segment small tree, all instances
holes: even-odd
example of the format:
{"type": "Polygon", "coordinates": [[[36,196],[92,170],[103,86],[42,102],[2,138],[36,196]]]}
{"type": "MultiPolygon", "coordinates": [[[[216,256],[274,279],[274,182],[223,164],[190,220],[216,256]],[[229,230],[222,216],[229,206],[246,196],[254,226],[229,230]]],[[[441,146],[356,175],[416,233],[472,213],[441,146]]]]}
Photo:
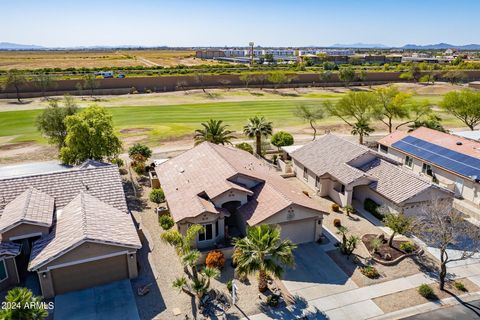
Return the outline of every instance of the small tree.
{"type": "Polygon", "coordinates": [[[6,320],[38,320],[45,319],[49,316],[47,310],[43,306],[42,297],[33,295],[32,291],[26,288],[16,287],[8,291],[4,301],[6,305],[0,311],[0,318],[6,320]]]}
{"type": "Polygon", "coordinates": [[[396,234],[404,235],[406,233],[411,230],[412,226],[412,219],[408,217],[402,213],[396,214],[390,213],[386,213],[384,217],[383,221],[386,227],[390,228],[393,231],[389,238],[388,245],[393,248],[393,239],[396,234]]]}
{"type": "Polygon", "coordinates": [[[306,122],[308,122],[313,131],[313,139],[311,140],[315,140],[317,131],[315,126],[317,121],[323,119],[325,114],[324,110],[322,108],[318,107],[312,107],[304,105],[301,105],[296,108],[295,115],[306,122]]]}
{"type": "Polygon", "coordinates": [[[251,153],[249,154],[253,154],[253,148],[250,144],[246,142],[241,142],[243,143],[240,143],[234,146],[237,148],[245,151],[251,153]]]}
{"type": "Polygon", "coordinates": [[[464,123],[468,127],[473,131],[478,124],[480,124],[480,92],[476,92],[468,89],[463,89],[465,90],[451,92],[447,93],[444,97],[441,103],[441,107],[445,110],[450,113],[464,123]]]}
{"type": "Polygon", "coordinates": [[[229,125],[224,125],[222,120],[211,119],[206,122],[200,124],[204,128],[195,130],[194,140],[196,145],[206,141],[216,144],[220,144],[223,145],[227,144],[231,144],[231,140],[235,138],[233,134],[234,132],[228,129],[229,125]]]}
{"type": "Polygon", "coordinates": [[[92,106],[65,118],[67,133],[65,140],[65,144],[60,151],[60,159],[67,164],[78,164],[88,159],[101,161],[105,158],[113,158],[117,156],[122,149],[121,142],[115,133],[111,114],[104,108],[96,106],[92,106]]]}
{"type": "Polygon", "coordinates": [[[264,116],[256,116],[251,118],[250,118],[248,123],[244,126],[243,131],[246,136],[250,138],[255,138],[255,142],[256,152],[257,156],[262,154],[262,137],[267,137],[272,134],[273,128],[272,122],[267,121],[264,116]]]}
{"type": "Polygon", "coordinates": [[[245,82],[245,88],[248,89],[248,84],[254,80],[254,74],[250,73],[242,73],[239,78],[244,84],[245,82]]]}
{"type": "Polygon", "coordinates": [[[267,81],[268,75],[266,74],[257,74],[255,75],[254,76],[254,80],[258,82],[260,85],[260,91],[261,89],[262,91],[265,84],[266,79],[267,81]]]}
{"type": "Polygon", "coordinates": [[[186,81],[182,80],[178,81],[177,80],[176,87],[181,89],[181,90],[185,91],[186,94],[187,90],[186,92],[186,87],[188,84],[186,81]]]}
{"type": "Polygon", "coordinates": [[[34,83],[36,87],[40,89],[42,93],[42,96],[45,98],[47,90],[52,87],[53,83],[54,84],[52,76],[46,73],[44,73],[37,75],[34,79],[34,83]]]}
{"type": "Polygon", "coordinates": [[[197,83],[205,94],[207,93],[205,89],[205,78],[206,76],[204,74],[196,72],[195,74],[194,72],[194,78],[197,83]]]}
{"type": "Polygon", "coordinates": [[[351,67],[344,67],[346,68],[342,68],[339,70],[339,74],[338,76],[340,80],[344,83],[345,87],[348,87],[353,80],[354,82],[355,76],[355,72],[353,68],[351,67]]]}
{"type": "Polygon", "coordinates": [[[20,90],[23,85],[27,82],[27,79],[25,75],[19,71],[15,69],[12,69],[7,72],[5,83],[5,88],[13,87],[15,89],[18,102],[20,102],[21,104],[20,90]]]}
{"type": "Polygon", "coordinates": [[[78,107],[74,99],[70,95],[65,95],[63,101],[63,106],[60,106],[56,100],[49,101],[49,106],[38,115],[36,122],[38,130],[48,139],[49,143],[57,145],[59,150],[65,146],[65,141],[67,134],[67,127],[65,121],[66,117],[73,115],[78,111],[78,107]]]}
{"type": "Polygon", "coordinates": [[[348,236],[347,238],[347,234],[349,230],[345,227],[344,226],[340,226],[337,233],[341,235],[342,237],[342,241],[340,245],[340,251],[349,258],[355,249],[358,243],[359,239],[359,238],[353,235],[348,236]]]}
{"type": "Polygon", "coordinates": [[[132,147],[129,148],[128,153],[129,157],[132,159],[135,155],[139,154],[143,156],[146,159],[150,158],[152,155],[152,150],[147,146],[139,143],[135,143],[132,147]]]}
{"type": "Polygon", "coordinates": [[[432,107],[429,101],[425,100],[421,102],[414,102],[409,104],[407,108],[408,108],[408,116],[406,121],[402,122],[395,127],[396,131],[397,130],[401,127],[410,124],[414,124],[414,123],[422,121],[422,119],[428,119],[432,114],[432,107]]]}
{"type": "Polygon", "coordinates": [[[229,88],[230,83],[231,85],[231,80],[227,79],[221,79],[220,78],[219,83],[228,90],[229,88]]]}
{"type": "Polygon", "coordinates": [[[387,86],[389,87],[376,89],[375,93],[377,100],[374,109],[374,117],[379,120],[383,123],[388,127],[389,133],[392,133],[393,127],[393,120],[398,119],[406,119],[409,115],[409,107],[408,103],[410,98],[410,95],[399,91],[397,87],[393,86],[387,86]]]}
{"type": "Polygon", "coordinates": [[[447,277],[447,263],[468,259],[480,251],[480,228],[465,220],[461,212],[453,208],[451,199],[447,199],[433,198],[430,202],[422,207],[418,216],[415,228],[414,230],[421,235],[427,244],[439,249],[440,257],[440,268],[439,277],[440,289],[444,290],[446,275],[447,277]],[[453,256],[449,250],[452,246],[457,252],[453,256]]]}
{"type": "Polygon", "coordinates": [[[360,120],[353,124],[351,132],[352,135],[358,135],[359,137],[359,143],[362,144],[364,143],[364,137],[368,136],[375,131],[370,125],[368,121],[364,119],[360,119],[360,120]]]}
{"type": "Polygon", "coordinates": [[[442,77],[446,80],[452,85],[468,81],[468,75],[464,72],[457,70],[451,70],[453,71],[448,71],[444,73],[442,77]]]}
{"type": "Polygon", "coordinates": [[[332,72],[327,70],[327,71],[324,70],[319,73],[319,79],[323,84],[327,83],[332,80],[333,74],[332,72]]]}
{"type": "Polygon", "coordinates": [[[289,146],[294,144],[294,140],[293,136],[289,133],[284,131],[280,131],[272,135],[271,140],[272,145],[276,146],[279,149],[284,146],[289,146]]]}
{"type": "Polygon", "coordinates": [[[150,201],[158,205],[161,203],[163,203],[165,200],[165,195],[162,189],[156,188],[154,189],[152,189],[149,196],[150,201]]]}
{"type": "Polygon", "coordinates": [[[96,89],[99,88],[100,84],[95,74],[89,73],[84,76],[83,84],[83,88],[89,90],[90,90],[91,96],[93,97],[95,88],[96,89]]]}

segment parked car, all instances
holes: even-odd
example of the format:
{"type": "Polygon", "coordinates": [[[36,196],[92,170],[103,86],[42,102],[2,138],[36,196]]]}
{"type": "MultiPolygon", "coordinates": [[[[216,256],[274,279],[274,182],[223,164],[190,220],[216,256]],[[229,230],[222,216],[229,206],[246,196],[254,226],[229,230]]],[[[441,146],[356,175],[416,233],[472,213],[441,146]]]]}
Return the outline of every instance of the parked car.
{"type": "Polygon", "coordinates": [[[117,78],[125,78],[125,75],[123,74],[119,74],[118,73],[117,78]]]}

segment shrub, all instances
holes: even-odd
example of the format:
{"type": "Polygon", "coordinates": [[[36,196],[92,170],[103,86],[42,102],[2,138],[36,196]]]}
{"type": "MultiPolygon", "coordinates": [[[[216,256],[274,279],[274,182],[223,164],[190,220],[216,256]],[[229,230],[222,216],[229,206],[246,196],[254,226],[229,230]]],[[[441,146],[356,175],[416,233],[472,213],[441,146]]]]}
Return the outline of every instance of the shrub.
{"type": "Polygon", "coordinates": [[[458,281],[455,281],[454,283],[454,287],[458,290],[465,292],[467,291],[467,290],[463,283],[458,281]]]}
{"type": "Polygon", "coordinates": [[[117,167],[122,167],[124,165],[124,161],[120,158],[117,157],[117,158],[110,159],[112,160],[110,162],[113,164],[119,166],[117,167]]]}
{"type": "Polygon", "coordinates": [[[272,307],[276,307],[278,306],[280,301],[280,297],[277,295],[273,295],[273,294],[267,297],[267,302],[268,306],[272,307]]]}
{"type": "Polygon", "coordinates": [[[206,259],[206,263],[207,267],[222,269],[225,263],[225,258],[224,254],[221,251],[215,250],[208,252],[206,259]]]}
{"type": "Polygon", "coordinates": [[[377,218],[381,220],[383,219],[383,215],[378,211],[378,209],[380,206],[380,205],[376,203],[376,202],[369,198],[366,198],[364,202],[364,209],[369,212],[377,218]]]}
{"type": "Polygon", "coordinates": [[[239,149],[243,150],[250,153],[251,154],[253,154],[253,148],[249,143],[243,142],[238,144],[235,147],[239,149]]]}
{"type": "Polygon", "coordinates": [[[410,253],[414,251],[415,249],[415,245],[411,242],[403,242],[400,246],[400,248],[401,250],[407,252],[405,253],[410,253]]]}
{"type": "Polygon", "coordinates": [[[423,284],[417,289],[419,294],[428,299],[434,298],[434,292],[432,288],[427,284],[423,284]]]}
{"type": "Polygon", "coordinates": [[[371,279],[375,279],[379,277],[380,275],[375,267],[371,266],[364,266],[366,267],[362,267],[360,270],[362,274],[371,279]]]}
{"type": "Polygon", "coordinates": [[[144,161],[149,158],[150,158],[152,154],[152,150],[147,146],[139,143],[137,143],[132,146],[132,147],[129,148],[128,153],[130,158],[133,159],[135,158],[135,155],[141,155],[144,157],[144,161]]]}
{"type": "Polygon", "coordinates": [[[143,175],[145,172],[145,163],[141,162],[137,162],[139,163],[132,164],[133,170],[139,175],[143,175]]]}
{"type": "Polygon", "coordinates": [[[380,248],[383,242],[382,243],[381,239],[375,238],[371,240],[370,244],[372,248],[373,253],[379,252],[378,251],[380,248]]]}
{"type": "Polygon", "coordinates": [[[230,281],[229,279],[226,283],[227,290],[230,292],[232,292],[233,287],[233,283],[231,278],[230,281]]]}
{"type": "Polygon", "coordinates": [[[159,218],[159,223],[163,230],[168,230],[172,228],[174,224],[174,220],[173,219],[170,215],[166,214],[167,215],[161,215],[159,218]]]}
{"type": "Polygon", "coordinates": [[[293,136],[289,133],[284,131],[280,131],[276,133],[271,137],[271,143],[278,148],[285,146],[289,146],[294,144],[294,140],[293,136]]]}
{"type": "Polygon", "coordinates": [[[337,218],[335,218],[333,222],[333,225],[338,228],[341,227],[341,220],[337,218]]]}
{"type": "Polygon", "coordinates": [[[339,212],[340,210],[340,206],[338,204],[334,203],[333,203],[331,207],[334,212],[339,212]]]}
{"type": "Polygon", "coordinates": [[[157,204],[157,205],[165,201],[165,196],[163,190],[161,189],[155,188],[157,189],[152,189],[149,196],[150,200],[151,201],[157,204]]]}

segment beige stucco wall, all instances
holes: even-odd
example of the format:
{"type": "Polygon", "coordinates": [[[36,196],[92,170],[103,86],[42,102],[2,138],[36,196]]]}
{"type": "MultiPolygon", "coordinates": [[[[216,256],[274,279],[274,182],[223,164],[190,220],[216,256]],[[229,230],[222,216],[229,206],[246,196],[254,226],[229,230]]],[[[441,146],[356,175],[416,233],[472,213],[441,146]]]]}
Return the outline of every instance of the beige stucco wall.
{"type": "Polygon", "coordinates": [[[194,224],[198,224],[202,225],[207,224],[212,224],[213,239],[202,241],[198,241],[198,235],[194,243],[192,243],[193,246],[200,249],[209,247],[213,246],[224,238],[224,231],[225,221],[223,216],[211,213],[205,213],[201,215],[194,218],[190,218],[182,220],[177,226],[178,231],[182,234],[186,234],[187,231],[190,225],[194,224]],[[218,219],[218,235],[219,236],[215,237],[216,232],[216,228],[215,223],[218,219]]]}
{"type": "Polygon", "coordinates": [[[242,205],[246,203],[248,199],[247,198],[247,193],[243,191],[237,190],[233,190],[233,189],[227,191],[212,199],[211,199],[214,204],[216,208],[221,208],[223,204],[232,201],[240,201],[242,205]]]}
{"type": "Polygon", "coordinates": [[[16,237],[33,234],[40,233],[43,235],[47,235],[49,232],[49,228],[47,227],[23,223],[1,234],[1,240],[4,241],[9,241],[11,237],[16,237]]]}

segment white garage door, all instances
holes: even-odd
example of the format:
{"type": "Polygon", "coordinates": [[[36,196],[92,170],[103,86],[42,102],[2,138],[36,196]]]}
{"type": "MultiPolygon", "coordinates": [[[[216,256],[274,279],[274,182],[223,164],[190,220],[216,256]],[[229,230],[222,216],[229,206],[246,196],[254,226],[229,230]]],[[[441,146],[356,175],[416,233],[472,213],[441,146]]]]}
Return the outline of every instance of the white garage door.
{"type": "Polygon", "coordinates": [[[282,229],[281,231],[283,239],[289,239],[296,244],[309,242],[313,242],[315,237],[315,226],[316,228],[315,220],[309,220],[291,221],[280,225],[282,229]]]}

